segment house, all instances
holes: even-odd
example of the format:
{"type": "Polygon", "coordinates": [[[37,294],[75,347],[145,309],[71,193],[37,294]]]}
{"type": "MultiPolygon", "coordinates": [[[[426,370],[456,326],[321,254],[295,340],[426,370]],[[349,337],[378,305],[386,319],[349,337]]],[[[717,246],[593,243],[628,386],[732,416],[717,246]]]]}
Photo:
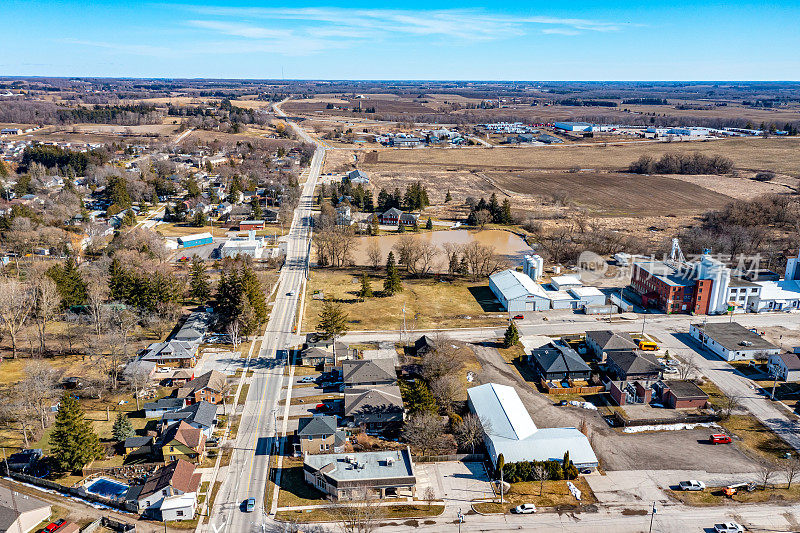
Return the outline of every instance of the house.
{"type": "Polygon", "coordinates": [[[469,409],[484,422],[484,442],[493,465],[497,465],[498,456],[502,454],[506,464],[527,461],[562,461],[565,453],[569,452],[570,458],[577,468],[597,468],[598,460],[586,436],[575,428],[537,428],[513,387],[492,383],[489,383],[467,389],[469,409]]]}
{"type": "Polygon", "coordinates": [[[202,431],[206,438],[210,438],[216,423],[216,418],[218,409],[217,405],[205,401],[201,401],[178,410],[166,413],[161,418],[162,431],[177,421],[184,421],[192,427],[202,431]]]}
{"type": "Polygon", "coordinates": [[[691,324],[689,332],[692,337],[713,353],[728,361],[753,359],[759,356],[766,358],[770,355],[780,353],[780,348],[767,341],[757,334],[735,322],[724,322],[720,323],[699,323],[691,324]]]}
{"type": "Polygon", "coordinates": [[[561,341],[555,341],[536,349],[528,356],[529,363],[543,380],[552,380],[556,381],[565,379],[578,380],[588,380],[591,375],[591,370],[576,351],[561,341]]]}
{"type": "Polygon", "coordinates": [[[179,369],[174,371],[169,379],[170,385],[180,387],[186,384],[190,380],[194,379],[194,371],[190,369],[179,369]]]}
{"type": "Polygon", "coordinates": [[[398,427],[404,420],[405,412],[401,392],[397,384],[379,386],[346,388],[344,396],[344,417],[351,420],[355,426],[363,426],[369,431],[382,431],[398,427]]]}
{"type": "Polygon", "coordinates": [[[27,494],[14,491],[4,486],[0,486],[0,531],[12,533],[30,533],[37,525],[51,518],[52,509],[50,504],[32,497],[27,494]]]}
{"type": "Polygon", "coordinates": [[[392,498],[405,497],[409,499],[414,498],[416,483],[415,469],[410,449],[401,450],[366,452],[347,454],[325,454],[315,455],[309,454],[304,457],[303,469],[305,481],[330,497],[334,502],[378,498],[392,498]]]}
{"type": "Polygon", "coordinates": [[[126,494],[125,500],[136,503],[139,512],[148,518],[159,520],[186,520],[194,518],[196,506],[196,494],[200,484],[201,474],[195,472],[195,465],[179,459],[160,468],[146,478],[144,483],[132,485],[126,494]],[[180,496],[187,498],[179,500],[183,505],[175,506],[173,498],[180,496]],[[169,502],[165,507],[166,514],[162,516],[161,512],[162,506],[165,502],[169,502]]]}
{"type": "Polygon", "coordinates": [[[608,352],[606,362],[609,374],[615,376],[617,380],[628,381],[636,380],[647,381],[654,381],[661,378],[662,371],[662,367],[651,354],[643,353],[640,354],[631,350],[618,350],[608,352]]]}
{"type": "Polygon", "coordinates": [[[161,449],[164,462],[169,463],[178,459],[182,459],[194,463],[198,463],[202,458],[205,448],[206,437],[201,430],[190,426],[187,422],[179,421],[168,427],[162,435],[158,444],[161,449]]]}
{"type": "Polygon", "coordinates": [[[295,432],[296,441],[294,450],[302,455],[309,454],[334,452],[339,453],[344,452],[344,447],[346,443],[346,437],[343,431],[337,429],[337,417],[332,415],[317,415],[310,417],[306,417],[298,419],[298,428],[295,432]]]}
{"type": "MultiPolygon", "coordinates": [[[[333,358],[333,353],[335,350],[335,359],[340,361],[343,359],[355,359],[358,355],[358,349],[352,349],[345,343],[338,341],[334,345],[333,338],[325,338],[317,332],[312,332],[307,334],[305,342],[303,344],[303,352],[312,348],[318,348],[330,353],[329,357],[333,358]]],[[[308,365],[312,367],[317,365],[308,365]]],[[[332,364],[336,364],[335,360],[332,364]]],[[[318,363],[323,361],[318,361],[318,363]]]]}
{"type": "Polygon", "coordinates": [[[141,375],[151,379],[154,377],[157,367],[157,363],[153,361],[146,361],[138,359],[128,363],[122,373],[122,378],[128,381],[136,378],[141,375]]]}
{"type": "Polygon", "coordinates": [[[340,204],[336,209],[336,224],[342,226],[349,226],[352,224],[351,205],[344,203],[346,204],[340,204]]]}
{"type": "Polygon", "coordinates": [[[638,380],[628,381],[623,380],[621,381],[613,381],[607,382],[608,390],[610,396],[617,405],[622,406],[633,404],[649,404],[653,396],[653,388],[646,382],[642,382],[638,380]]]}
{"type": "Polygon", "coordinates": [[[158,366],[163,366],[187,368],[192,368],[196,365],[199,343],[175,340],[153,343],[147,347],[140,358],[143,361],[155,362],[158,366]]]}
{"type": "Polygon", "coordinates": [[[428,353],[436,350],[437,346],[436,342],[430,337],[426,335],[422,335],[419,339],[416,340],[414,346],[416,356],[421,356],[428,353]]]}
{"type": "Polygon", "coordinates": [[[385,225],[398,225],[400,217],[404,213],[399,209],[394,207],[389,209],[383,213],[379,217],[381,223],[385,225]]]}
{"type": "Polygon", "coordinates": [[[390,139],[390,145],[396,147],[412,147],[420,145],[422,143],[422,139],[415,137],[408,136],[408,137],[395,136],[390,139]]]}
{"type": "Polygon", "coordinates": [[[365,185],[369,184],[369,177],[362,171],[357,169],[351,171],[346,174],[346,178],[354,185],[359,184],[365,185]]]}
{"type": "Polygon", "coordinates": [[[397,385],[397,376],[393,359],[376,359],[374,360],[348,360],[342,361],[341,369],[342,380],[346,387],[357,387],[364,388],[368,386],[397,385]]]}
{"type": "Polygon", "coordinates": [[[172,338],[172,340],[201,344],[211,324],[212,316],[210,313],[203,311],[194,311],[188,317],[180,329],[172,338]]]}
{"type": "Polygon", "coordinates": [[[709,396],[697,385],[693,382],[684,380],[665,380],[658,385],[660,391],[661,403],[666,406],[674,409],[679,408],[706,408],[709,396]]]}
{"type": "Polygon", "coordinates": [[[265,222],[262,218],[261,220],[244,220],[239,222],[239,231],[259,230],[263,230],[265,226],[265,222]]]}
{"type": "Polygon", "coordinates": [[[314,347],[312,348],[306,348],[302,350],[299,355],[301,365],[316,367],[320,365],[334,365],[335,362],[333,353],[318,347],[314,347]]]}
{"type": "Polygon", "coordinates": [[[152,402],[148,402],[143,405],[143,410],[146,418],[160,418],[165,414],[174,412],[186,407],[186,398],[162,398],[152,402]]]}
{"type": "Polygon", "coordinates": [[[608,330],[595,330],[586,332],[585,339],[587,346],[592,352],[597,360],[603,364],[606,360],[607,353],[616,350],[634,350],[638,348],[637,344],[629,334],[624,332],[615,332],[608,330]]]}
{"type": "Polygon", "coordinates": [[[555,144],[564,143],[563,139],[553,135],[542,133],[536,137],[536,141],[548,144],[555,144]]]}
{"type": "Polygon", "coordinates": [[[418,224],[419,215],[412,213],[403,212],[399,218],[399,225],[404,226],[413,226],[418,224]]]}
{"type": "Polygon", "coordinates": [[[795,382],[800,381],[800,357],[795,353],[780,353],[770,355],[768,361],[768,367],[771,374],[781,380],[789,382],[795,382]]]}
{"type": "Polygon", "coordinates": [[[186,398],[189,404],[204,401],[215,404],[223,403],[224,395],[227,382],[227,376],[219,371],[211,370],[189,381],[182,387],[178,389],[177,397],[182,398],[186,398]]]}

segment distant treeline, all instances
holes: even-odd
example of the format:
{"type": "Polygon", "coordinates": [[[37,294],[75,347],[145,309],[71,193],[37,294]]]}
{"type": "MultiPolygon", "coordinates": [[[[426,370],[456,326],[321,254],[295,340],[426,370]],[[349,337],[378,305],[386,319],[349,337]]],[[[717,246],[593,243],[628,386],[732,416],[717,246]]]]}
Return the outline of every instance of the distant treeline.
{"type": "Polygon", "coordinates": [[[706,156],[700,153],[684,154],[672,154],[663,154],[660,159],[656,160],[652,156],[644,155],[629,166],[628,172],[642,174],[683,174],[687,175],[708,174],[725,174],[731,171],[733,163],[730,159],[720,156],[706,156]]]}
{"type": "Polygon", "coordinates": [[[629,99],[624,99],[621,104],[642,105],[670,105],[666,99],[656,98],[631,98],[629,99]]]}
{"type": "Polygon", "coordinates": [[[18,100],[5,100],[0,105],[0,122],[26,124],[67,124],[86,123],[127,125],[160,124],[163,116],[152,106],[140,105],[123,105],[84,107],[65,107],[49,102],[18,100]]]}
{"type": "Polygon", "coordinates": [[[565,99],[558,101],[558,104],[566,106],[574,106],[597,107],[617,107],[618,105],[615,101],[597,100],[582,100],[570,98],[571,99],[565,99]]]}

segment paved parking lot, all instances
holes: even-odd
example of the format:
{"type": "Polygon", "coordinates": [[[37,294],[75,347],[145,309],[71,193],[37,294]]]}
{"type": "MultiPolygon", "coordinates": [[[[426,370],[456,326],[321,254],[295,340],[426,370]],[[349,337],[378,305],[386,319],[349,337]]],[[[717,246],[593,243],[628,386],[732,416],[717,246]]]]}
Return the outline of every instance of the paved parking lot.
{"type": "Polygon", "coordinates": [[[446,505],[467,507],[472,500],[491,497],[493,493],[486,471],[482,463],[465,463],[456,461],[437,463],[417,463],[417,497],[421,498],[428,486],[432,487],[438,499],[444,500],[446,505]]]}

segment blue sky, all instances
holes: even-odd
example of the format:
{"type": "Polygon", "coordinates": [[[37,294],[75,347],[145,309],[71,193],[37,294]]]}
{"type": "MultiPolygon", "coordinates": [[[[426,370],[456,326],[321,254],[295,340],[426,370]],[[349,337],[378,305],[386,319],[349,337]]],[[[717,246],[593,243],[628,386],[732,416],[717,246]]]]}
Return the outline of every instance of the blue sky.
{"type": "Polygon", "coordinates": [[[764,2],[741,1],[737,2],[585,1],[516,1],[476,3],[470,0],[439,2],[354,2],[340,3],[198,1],[158,3],[118,0],[1,0],[0,15],[5,32],[0,47],[0,75],[265,78],[348,79],[612,80],[800,80],[800,0],[764,2]]]}

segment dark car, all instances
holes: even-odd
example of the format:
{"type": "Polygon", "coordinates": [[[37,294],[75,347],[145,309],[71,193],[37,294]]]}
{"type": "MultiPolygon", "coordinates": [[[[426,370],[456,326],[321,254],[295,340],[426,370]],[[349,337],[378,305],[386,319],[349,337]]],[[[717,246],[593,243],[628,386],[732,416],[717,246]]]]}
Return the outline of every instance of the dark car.
{"type": "Polygon", "coordinates": [[[244,504],[244,508],[245,512],[251,512],[254,510],[255,506],[255,498],[252,497],[245,500],[244,504]]]}

